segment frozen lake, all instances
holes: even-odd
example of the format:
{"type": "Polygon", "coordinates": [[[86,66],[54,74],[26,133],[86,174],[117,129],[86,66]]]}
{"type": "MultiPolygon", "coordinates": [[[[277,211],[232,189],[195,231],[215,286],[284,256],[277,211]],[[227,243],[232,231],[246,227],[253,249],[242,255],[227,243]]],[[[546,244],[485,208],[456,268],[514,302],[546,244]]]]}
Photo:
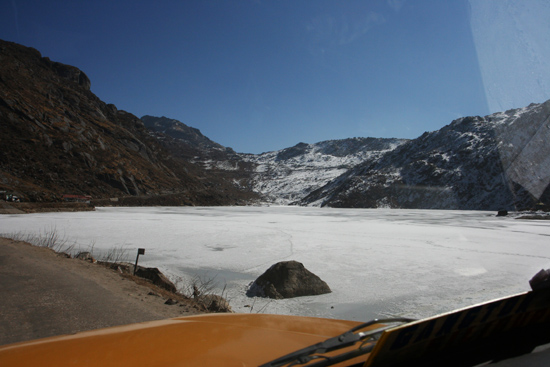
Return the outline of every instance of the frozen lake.
{"type": "Polygon", "coordinates": [[[0,215],[0,234],[5,235],[19,233],[44,233],[54,230],[82,251],[92,250],[97,257],[101,251],[122,247],[128,250],[128,260],[133,262],[138,246],[147,250],[140,258],[140,265],[158,267],[181,286],[195,275],[216,278],[218,295],[226,285],[226,296],[236,311],[254,312],[289,314],[361,320],[390,316],[424,317],[530,289],[527,281],[542,268],[550,268],[550,221],[518,220],[508,217],[496,217],[494,212],[418,210],[309,208],[299,207],[143,207],[139,208],[98,208],[93,212],[0,215]],[[282,300],[252,299],[245,295],[247,286],[273,264],[284,260],[296,260],[325,281],[333,289],[331,294],[282,300]]]}

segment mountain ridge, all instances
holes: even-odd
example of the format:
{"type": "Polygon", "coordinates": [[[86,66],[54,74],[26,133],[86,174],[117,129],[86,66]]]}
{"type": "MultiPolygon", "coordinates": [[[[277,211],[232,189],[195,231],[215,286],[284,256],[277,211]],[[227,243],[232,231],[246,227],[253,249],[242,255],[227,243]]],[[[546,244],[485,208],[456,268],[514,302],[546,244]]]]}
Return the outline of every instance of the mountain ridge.
{"type": "Polygon", "coordinates": [[[533,207],[539,199],[548,200],[548,189],[550,166],[546,144],[550,139],[549,131],[550,101],[539,104],[532,104],[527,107],[497,113],[482,117],[477,116],[460,118],[436,131],[425,133],[418,138],[409,141],[375,161],[362,163],[301,200],[299,205],[311,205],[345,207],[386,207],[401,208],[498,210],[533,207]],[[546,175],[536,191],[522,186],[534,179],[534,174],[521,178],[526,165],[546,175]],[[538,142],[529,148],[532,154],[513,164],[514,158],[524,151],[520,142],[513,143],[514,139],[523,139],[528,146],[538,132],[538,142]],[[517,134],[528,127],[532,130],[530,134],[517,134]]]}
{"type": "Polygon", "coordinates": [[[365,160],[370,159],[396,147],[406,141],[405,139],[387,138],[349,138],[347,139],[329,140],[311,144],[299,143],[292,147],[276,151],[253,155],[249,154],[240,156],[245,160],[256,164],[255,172],[251,172],[251,188],[263,194],[266,199],[278,204],[289,204],[297,201],[312,191],[319,188],[346,171],[365,160]]]}
{"type": "Polygon", "coordinates": [[[159,142],[136,116],[101,101],[90,89],[91,82],[84,73],[75,67],[54,62],[42,56],[39,51],[10,42],[0,41],[0,140],[2,148],[0,152],[0,190],[12,193],[27,201],[60,201],[64,194],[92,195],[95,202],[104,199],[110,205],[149,205],[153,204],[180,205],[225,205],[247,202],[255,196],[222,179],[210,178],[208,172],[182,158],[174,155],[159,142]],[[113,198],[119,201],[108,201],[113,198]]]}
{"type": "Polygon", "coordinates": [[[331,140],[310,144],[301,142],[291,147],[260,154],[238,153],[211,140],[195,128],[171,118],[145,115],[141,119],[102,101],[90,91],[91,82],[84,72],[75,67],[51,61],[34,49],[0,40],[0,190],[17,194],[27,201],[60,201],[64,194],[92,195],[99,205],[245,205],[262,203],[369,208],[485,209],[489,210],[533,207],[539,200],[550,201],[550,147],[550,101],[481,117],[473,116],[460,118],[436,131],[427,132],[415,139],[379,138],[354,138],[331,140]]]}

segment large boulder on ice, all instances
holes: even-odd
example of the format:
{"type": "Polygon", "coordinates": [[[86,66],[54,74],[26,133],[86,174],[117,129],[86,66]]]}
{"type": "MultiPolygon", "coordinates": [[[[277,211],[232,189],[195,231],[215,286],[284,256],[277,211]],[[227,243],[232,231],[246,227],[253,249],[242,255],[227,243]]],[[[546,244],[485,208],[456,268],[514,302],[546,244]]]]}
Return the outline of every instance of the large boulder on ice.
{"type": "Polygon", "coordinates": [[[316,275],[307,270],[302,263],[295,261],[285,261],[273,265],[263,274],[254,281],[247,292],[248,297],[265,297],[277,299],[290,298],[302,296],[318,295],[332,292],[328,285],[316,275]]]}

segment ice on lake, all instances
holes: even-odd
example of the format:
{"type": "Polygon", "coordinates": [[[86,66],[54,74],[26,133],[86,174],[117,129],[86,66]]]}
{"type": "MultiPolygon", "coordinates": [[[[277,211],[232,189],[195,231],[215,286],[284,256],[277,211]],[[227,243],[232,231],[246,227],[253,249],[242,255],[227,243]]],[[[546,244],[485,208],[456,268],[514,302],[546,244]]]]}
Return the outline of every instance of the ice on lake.
{"type": "Polygon", "coordinates": [[[43,233],[54,230],[83,251],[93,249],[94,254],[120,247],[128,250],[128,260],[133,262],[137,248],[146,248],[146,253],[140,257],[140,265],[158,267],[181,286],[197,275],[207,278],[215,277],[219,294],[225,286],[225,295],[236,312],[257,312],[314,316],[361,320],[392,316],[425,317],[496,298],[529,290],[528,280],[542,268],[550,268],[550,221],[518,220],[511,217],[495,217],[495,212],[420,210],[303,208],[299,207],[142,207],[138,208],[98,208],[93,212],[0,215],[0,234],[5,235],[19,233],[43,233]],[[333,292],[325,295],[284,300],[272,300],[246,297],[247,286],[273,264],[285,260],[297,260],[327,283],[333,292]]]}

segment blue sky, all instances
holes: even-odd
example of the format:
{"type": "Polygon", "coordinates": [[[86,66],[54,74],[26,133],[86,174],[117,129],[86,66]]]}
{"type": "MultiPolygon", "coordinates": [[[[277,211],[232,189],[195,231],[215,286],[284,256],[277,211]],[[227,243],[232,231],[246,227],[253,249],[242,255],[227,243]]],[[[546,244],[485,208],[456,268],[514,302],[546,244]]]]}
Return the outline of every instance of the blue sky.
{"type": "Polygon", "coordinates": [[[258,153],[292,146],[299,142],[313,143],[324,140],[354,137],[387,137],[414,138],[426,131],[437,130],[458,117],[470,115],[485,115],[491,112],[478,59],[480,40],[472,35],[470,2],[463,0],[383,0],[361,1],[211,0],[184,1],[96,0],[2,0],[0,19],[0,38],[36,48],[50,59],[79,67],[91,78],[93,92],[101,99],[140,117],[144,114],[174,118],[199,129],[212,140],[241,152],[258,153]]]}

